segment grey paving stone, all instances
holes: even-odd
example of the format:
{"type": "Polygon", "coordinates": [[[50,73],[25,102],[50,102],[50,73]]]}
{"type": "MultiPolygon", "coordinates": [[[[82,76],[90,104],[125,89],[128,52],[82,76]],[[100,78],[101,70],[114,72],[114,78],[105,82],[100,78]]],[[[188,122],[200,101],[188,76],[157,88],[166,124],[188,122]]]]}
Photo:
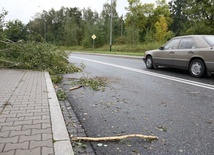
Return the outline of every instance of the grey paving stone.
{"type": "Polygon", "coordinates": [[[38,113],[33,113],[33,116],[45,116],[50,117],[50,113],[48,112],[40,112],[38,113]]]}
{"type": "Polygon", "coordinates": [[[28,117],[24,117],[24,120],[41,120],[42,118],[41,114],[40,116],[36,116],[28,117]]]}
{"type": "Polygon", "coordinates": [[[42,115],[42,119],[50,119],[50,116],[48,116],[42,115]]]}
{"type": "Polygon", "coordinates": [[[24,121],[16,121],[15,120],[14,125],[31,125],[32,124],[32,120],[26,120],[24,121]]]}
{"type": "Polygon", "coordinates": [[[16,151],[15,155],[40,155],[41,153],[41,149],[39,146],[38,148],[26,150],[19,150],[21,149],[16,150],[16,151]]]}
{"type": "Polygon", "coordinates": [[[6,119],[7,122],[14,121],[24,121],[24,118],[26,117],[10,117],[6,119]]]}
{"type": "MultiPolygon", "coordinates": [[[[36,108],[33,106],[26,106],[28,107],[25,106],[19,109],[21,110],[34,110],[36,108]]],[[[28,112],[29,111],[27,111],[27,112],[28,112]]]]}
{"type": "Polygon", "coordinates": [[[2,152],[5,145],[6,144],[0,144],[0,152],[2,152]]]}
{"type": "Polygon", "coordinates": [[[41,129],[42,128],[42,124],[33,124],[29,125],[24,125],[22,126],[22,130],[33,129],[41,129]]]}
{"type": "MultiPolygon", "coordinates": [[[[16,107],[21,107],[19,108],[24,107],[35,107],[36,106],[34,102],[35,101],[25,101],[27,102],[23,101],[19,101],[21,102],[13,102],[13,105],[16,107]]],[[[37,104],[40,105],[42,104],[37,104]]]]}
{"type": "Polygon", "coordinates": [[[17,143],[18,141],[19,136],[14,136],[16,137],[3,137],[5,138],[1,137],[0,143],[2,144],[7,143],[17,143]]]}
{"type": "Polygon", "coordinates": [[[42,139],[42,134],[35,134],[37,135],[33,135],[25,136],[26,135],[20,136],[19,141],[20,142],[31,141],[35,140],[33,141],[41,141],[42,139]]]}
{"type": "Polygon", "coordinates": [[[26,99],[15,99],[15,102],[23,102],[21,101],[25,102],[28,102],[30,100],[26,99]]]}
{"type": "Polygon", "coordinates": [[[53,155],[54,153],[54,152],[53,148],[43,147],[42,148],[42,155],[53,155]]]}
{"type": "Polygon", "coordinates": [[[1,115],[5,115],[10,114],[11,111],[10,110],[8,111],[4,111],[2,108],[1,115]]]}
{"type": "Polygon", "coordinates": [[[30,141],[30,146],[31,150],[32,148],[41,147],[47,147],[52,148],[53,146],[53,140],[51,139],[47,139],[49,140],[41,141],[30,141]]]}
{"type": "MultiPolygon", "coordinates": [[[[42,106],[35,106],[35,109],[47,109],[45,110],[49,111],[49,108],[47,104],[46,106],[44,105],[42,106]]],[[[45,112],[44,110],[43,112],[45,112]]]]}
{"type": "Polygon", "coordinates": [[[2,122],[4,123],[0,123],[0,126],[12,126],[13,122],[2,122]]]}
{"type": "Polygon", "coordinates": [[[49,112],[49,109],[44,108],[43,107],[42,112],[49,112]]]}
{"type": "Polygon", "coordinates": [[[49,140],[47,139],[52,139],[52,134],[42,134],[42,141],[49,140]]]}
{"type": "Polygon", "coordinates": [[[1,130],[1,132],[8,131],[14,131],[21,130],[21,127],[23,126],[19,125],[17,126],[3,126],[1,130]]]}
{"type": "MultiPolygon", "coordinates": [[[[11,110],[10,113],[11,114],[25,114],[26,112],[26,110],[11,110]]],[[[5,112],[6,112],[6,111],[5,110],[5,112]]],[[[18,115],[18,116],[19,116],[20,115],[18,115]]]]}
{"type": "Polygon", "coordinates": [[[15,136],[19,135],[17,136],[26,135],[30,135],[31,134],[31,130],[27,130],[21,131],[22,130],[17,131],[13,130],[14,131],[11,131],[9,136],[11,137],[15,136]]]}
{"type": "Polygon", "coordinates": [[[41,129],[37,130],[39,129],[34,129],[32,130],[32,134],[36,134],[41,133],[51,134],[52,133],[51,128],[47,128],[45,129],[41,129]]]}
{"type": "MultiPolygon", "coordinates": [[[[6,112],[6,111],[19,111],[20,109],[19,107],[14,107],[10,105],[10,106],[7,106],[6,108],[4,108],[4,112],[6,112]]],[[[22,109],[21,109],[22,110],[22,109]]],[[[11,113],[11,112],[10,113],[11,113]]]]}
{"type": "Polygon", "coordinates": [[[12,150],[10,151],[4,152],[0,152],[0,155],[14,155],[15,151],[16,150],[12,150]]]}
{"type": "Polygon", "coordinates": [[[29,146],[29,141],[25,141],[27,142],[19,143],[6,143],[5,147],[3,151],[4,152],[6,152],[12,150],[20,149],[27,150],[29,146]]]}
{"type": "Polygon", "coordinates": [[[50,119],[46,119],[42,120],[33,120],[33,124],[45,123],[50,124],[50,119]]]}
{"type": "Polygon", "coordinates": [[[9,114],[4,113],[4,110],[2,114],[1,113],[1,118],[13,118],[18,117],[17,114],[11,114],[7,113],[9,114]]]}
{"type": "Polygon", "coordinates": [[[42,109],[34,109],[32,110],[26,110],[28,114],[29,113],[37,113],[38,111],[38,113],[42,112],[42,109]]]}
{"type": "Polygon", "coordinates": [[[42,123],[42,129],[51,128],[51,124],[49,123],[42,123]]]}
{"type": "Polygon", "coordinates": [[[11,131],[3,131],[5,132],[0,132],[0,136],[1,138],[8,137],[10,132],[11,131]]]}
{"type": "Polygon", "coordinates": [[[19,113],[18,112],[17,117],[29,117],[34,116],[34,113],[19,113]]]}
{"type": "Polygon", "coordinates": [[[14,99],[10,98],[10,101],[13,102],[13,106],[16,107],[22,108],[20,107],[26,107],[26,105],[22,104],[24,102],[16,102],[12,100],[14,99]]]}

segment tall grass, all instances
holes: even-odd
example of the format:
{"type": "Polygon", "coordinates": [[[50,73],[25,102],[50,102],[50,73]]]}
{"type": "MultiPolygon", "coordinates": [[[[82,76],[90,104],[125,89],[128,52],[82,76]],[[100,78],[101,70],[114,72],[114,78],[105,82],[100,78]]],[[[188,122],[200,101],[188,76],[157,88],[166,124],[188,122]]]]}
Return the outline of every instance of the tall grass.
{"type": "Polygon", "coordinates": [[[102,47],[93,49],[94,48],[84,48],[80,46],[70,47],[64,47],[64,50],[74,51],[85,52],[95,53],[112,54],[130,55],[137,56],[143,56],[145,52],[145,51],[154,49],[158,49],[162,44],[156,42],[152,42],[150,43],[145,43],[134,45],[127,45],[129,44],[121,45],[112,45],[112,50],[110,53],[110,46],[108,45],[106,45],[102,47]]]}

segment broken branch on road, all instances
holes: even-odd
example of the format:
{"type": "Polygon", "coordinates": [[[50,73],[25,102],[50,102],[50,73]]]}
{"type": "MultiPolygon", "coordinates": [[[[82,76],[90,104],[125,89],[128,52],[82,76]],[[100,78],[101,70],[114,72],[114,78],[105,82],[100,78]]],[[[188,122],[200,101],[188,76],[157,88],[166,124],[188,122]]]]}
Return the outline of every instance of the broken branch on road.
{"type": "Polygon", "coordinates": [[[91,137],[75,137],[71,136],[72,141],[77,141],[81,140],[86,141],[92,141],[96,142],[101,141],[108,141],[121,140],[129,138],[140,138],[148,140],[158,140],[158,137],[156,136],[150,136],[138,134],[131,134],[129,135],[118,136],[108,137],[101,137],[97,138],[91,137]]]}
{"type": "Polygon", "coordinates": [[[79,86],[78,86],[70,88],[70,91],[78,89],[84,86],[81,85],[79,86]]]}

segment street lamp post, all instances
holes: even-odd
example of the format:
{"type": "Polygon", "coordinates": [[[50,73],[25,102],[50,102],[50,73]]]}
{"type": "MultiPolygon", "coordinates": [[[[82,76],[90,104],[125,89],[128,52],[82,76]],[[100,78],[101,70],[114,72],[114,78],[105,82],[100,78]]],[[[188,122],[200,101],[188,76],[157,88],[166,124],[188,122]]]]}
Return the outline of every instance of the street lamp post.
{"type": "Polygon", "coordinates": [[[112,0],[111,1],[110,14],[110,53],[112,50],[112,15],[113,17],[112,12],[112,0]]]}
{"type": "Polygon", "coordinates": [[[45,13],[47,13],[41,6],[37,6],[42,9],[43,9],[44,15],[43,20],[44,18],[44,37],[45,43],[47,41],[47,37],[46,32],[47,31],[46,28],[46,20],[45,13]]]}
{"type": "Polygon", "coordinates": [[[123,14],[121,17],[121,38],[123,35],[123,14]]]}
{"type": "Polygon", "coordinates": [[[46,28],[46,19],[44,15],[44,35],[45,43],[47,41],[46,28]]]}

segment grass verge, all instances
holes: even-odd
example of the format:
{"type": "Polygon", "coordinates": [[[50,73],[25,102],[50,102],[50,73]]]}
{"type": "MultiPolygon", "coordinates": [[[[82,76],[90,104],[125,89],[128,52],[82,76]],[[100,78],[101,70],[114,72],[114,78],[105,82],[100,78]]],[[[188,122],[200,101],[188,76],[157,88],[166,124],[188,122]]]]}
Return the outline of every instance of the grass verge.
{"type": "Polygon", "coordinates": [[[72,51],[84,52],[91,53],[95,53],[110,54],[121,55],[138,56],[143,56],[145,52],[145,51],[149,50],[158,49],[162,44],[156,42],[153,42],[149,43],[144,43],[136,45],[113,45],[112,47],[112,51],[110,52],[109,44],[102,47],[96,48],[94,50],[91,48],[84,48],[80,46],[68,47],[61,47],[62,49],[72,51]]]}

